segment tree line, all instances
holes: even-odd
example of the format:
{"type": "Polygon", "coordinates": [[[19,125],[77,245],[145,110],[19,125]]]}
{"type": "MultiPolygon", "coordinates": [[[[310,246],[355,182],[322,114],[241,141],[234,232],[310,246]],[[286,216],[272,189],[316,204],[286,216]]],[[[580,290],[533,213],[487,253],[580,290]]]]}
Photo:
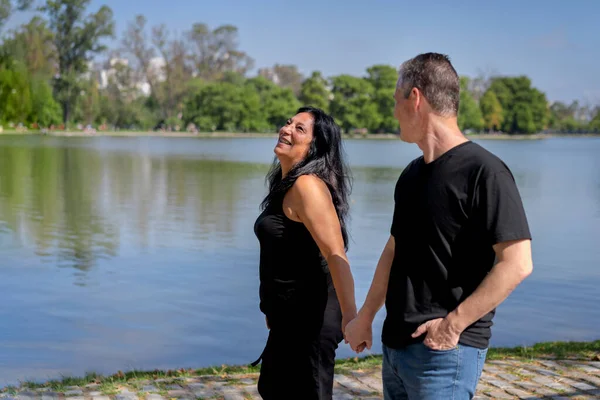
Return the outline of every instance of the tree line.
{"type": "MultiPolygon", "coordinates": [[[[180,36],[170,32],[164,24],[150,27],[142,14],[129,23],[116,47],[109,49],[102,43],[115,36],[112,10],[107,5],[89,13],[90,0],[45,0],[30,21],[4,34],[0,49],[0,123],[4,126],[22,126],[30,128],[66,127],[78,124],[106,129],[148,130],[155,129],[243,132],[273,132],[301,105],[313,105],[329,111],[346,132],[381,133],[395,132],[399,129],[393,113],[397,68],[389,65],[372,65],[363,76],[341,75],[326,77],[316,70],[305,78],[293,64],[262,68],[253,76],[249,76],[255,61],[238,46],[238,28],[232,25],[212,27],[204,23],[196,23],[180,36]],[[106,60],[98,66],[91,62],[101,56],[106,60]]],[[[459,124],[464,131],[519,133],[554,131],[576,132],[600,130],[600,106],[548,102],[545,94],[534,86],[527,76],[497,76],[469,78],[462,76],[459,124]]],[[[14,13],[32,8],[33,0],[0,0],[0,26],[14,13]]]]}

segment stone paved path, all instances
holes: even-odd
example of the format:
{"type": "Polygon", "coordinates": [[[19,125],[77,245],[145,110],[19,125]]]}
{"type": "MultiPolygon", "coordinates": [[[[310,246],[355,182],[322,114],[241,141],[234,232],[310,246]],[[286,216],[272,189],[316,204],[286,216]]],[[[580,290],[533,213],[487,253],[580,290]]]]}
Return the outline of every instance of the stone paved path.
{"type": "MultiPolygon", "coordinates": [[[[505,360],[503,361],[487,361],[480,382],[475,399],[566,399],[571,400],[600,399],[600,362],[583,361],[537,360],[528,362],[505,360]]],[[[66,387],[60,392],[53,392],[48,388],[32,390],[24,389],[0,394],[1,398],[10,399],[35,400],[160,400],[183,399],[196,400],[205,399],[238,400],[260,399],[256,389],[257,374],[229,376],[225,379],[213,376],[192,378],[162,379],[151,381],[130,381],[127,386],[91,385],[84,387],[66,387]]],[[[335,375],[334,400],[361,400],[382,399],[382,385],[379,367],[368,370],[358,370],[345,375],[335,375]]]]}

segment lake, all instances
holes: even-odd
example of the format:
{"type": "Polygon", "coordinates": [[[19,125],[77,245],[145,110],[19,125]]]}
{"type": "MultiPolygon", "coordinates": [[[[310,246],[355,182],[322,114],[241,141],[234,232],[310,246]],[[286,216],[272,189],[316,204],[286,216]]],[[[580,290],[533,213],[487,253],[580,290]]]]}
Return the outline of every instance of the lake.
{"type": "MultiPolygon", "coordinates": [[[[252,229],[265,188],[264,176],[273,157],[274,138],[240,139],[0,136],[0,322],[0,385],[27,379],[43,380],[61,375],[79,375],[92,371],[110,375],[118,370],[193,367],[253,362],[262,351],[267,334],[263,316],[258,309],[258,244],[252,229]]],[[[534,273],[498,308],[492,339],[493,346],[529,345],[539,341],[599,339],[600,322],[600,138],[551,138],[543,140],[519,141],[483,140],[477,142],[502,158],[514,172],[524,202],[533,235],[534,273]]],[[[365,297],[379,256],[389,234],[395,183],[403,167],[420,153],[417,147],[394,140],[349,140],[344,143],[354,178],[350,227],[351,241],[348,255],[355,278],[359,307],[365,297]]],[[[383,309],[375,320],[373,353],[379,353],[383,309]]],[[[338,356],[343,358],[354,354],[342,343],[338,356]]]]}

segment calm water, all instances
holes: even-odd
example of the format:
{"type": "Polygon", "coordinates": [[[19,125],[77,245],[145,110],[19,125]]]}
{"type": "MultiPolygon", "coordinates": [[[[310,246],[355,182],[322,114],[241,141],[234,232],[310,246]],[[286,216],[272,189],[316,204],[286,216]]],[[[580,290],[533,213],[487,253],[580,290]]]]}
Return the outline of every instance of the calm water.
{"type": "MultiPolygon", "coordinates": [[[[252,229],[265,188],[263,179],[272,157],[273,139],[97,138],[0,137],[0,318],[0,385],[20,379],[45,379],[63,374],[80,375],[87,371],[106,373],[133,368],[152,369],[250,363],[260,354],[267,334],[258,306],[258,244],[252,229]]],[[[600,138],[529,141],[484,141],[478,142],[504,159],[513,170],[523,197],[533,233],[534,273],[498,310],[492,345],[518,345],[550,340],[598,340],[600,329],[600,178],[600,138]]],[[[364,300],[378,257],[389,233],[393,187],[402,168],[418,154],[418,148],[398,141],[347,141],[346,146],[354,177],[350,259],[355,276],[359,306],[364,300]]],[[[374,332],[378,339],[384,310],[380,311],[374,332]]],[[[343,344],[338,356],[345,357],[353,353],[343,344]]]]}

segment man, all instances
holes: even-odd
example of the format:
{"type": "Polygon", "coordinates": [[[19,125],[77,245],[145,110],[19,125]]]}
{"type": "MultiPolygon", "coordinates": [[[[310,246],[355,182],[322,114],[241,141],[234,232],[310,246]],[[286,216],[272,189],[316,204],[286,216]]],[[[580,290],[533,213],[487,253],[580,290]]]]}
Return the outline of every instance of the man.
{"type": "Polygon", "coordinates": [[[417,144],[423,153],[402,171],[395,188],[395,205],[390,237],[381,255],[364,305],[345,330],[346,340],[356,352],[372,345],[372,320],[385,301],[387,314],[382,331],[384,399],[468,399],[473,397],[480,377],[491,335],[491,327],[495,309],[532,270],[531,237],[524,209],[511,171],[498,157],[465,138],[457,124],[460,85],[459,78],[447,56],[427,52],[401,64],[396,90],[394,115],[399,121],[402,141],[417,144]]]}

